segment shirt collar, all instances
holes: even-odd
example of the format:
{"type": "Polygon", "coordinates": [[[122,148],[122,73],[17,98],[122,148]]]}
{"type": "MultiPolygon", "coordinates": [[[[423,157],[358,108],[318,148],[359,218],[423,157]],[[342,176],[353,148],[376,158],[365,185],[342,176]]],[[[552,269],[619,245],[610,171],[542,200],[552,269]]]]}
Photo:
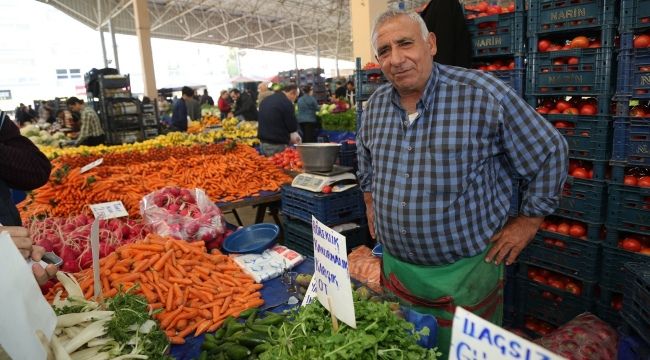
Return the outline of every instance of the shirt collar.
{"type": "MultiPolygon", "coordinates": [[[[433,101],[433,96],[435,92],[436,87],[439,76],[439,70],[436,62],[433,62],[432,70],[428,80],[426,84],[425,89],[421,98],[418,102],[418,107],[423,104],[425,110],[429,111],[432,109],[433,101]]],[[[400,98],[399,94],[393,85],[392,89],[391,100],[395,106],[401,107],[400,98]]]]}

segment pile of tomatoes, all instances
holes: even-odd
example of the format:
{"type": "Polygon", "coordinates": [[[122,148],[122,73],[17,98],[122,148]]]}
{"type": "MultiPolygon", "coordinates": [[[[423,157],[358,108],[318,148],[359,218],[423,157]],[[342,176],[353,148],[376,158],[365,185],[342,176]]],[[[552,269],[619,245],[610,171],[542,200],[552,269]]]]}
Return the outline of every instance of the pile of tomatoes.
{"type": "MultiPolygon", "coordinates": [[[[538,113],[551,115],[558,114],[592,116],[598,114],[598,101],[594,98],[571,97],[569,100],[561,99],[545,99],[536,109],[538,113]]],[[[557,123],[555,127],[559,127],[557,123]]]]}
{"type": "Polygon", "coordinates": [[[537,334],[544,336],[550,333],[556,329],[556,327],[547,322],[528,316],[525,320],[525,328],[530,331],[537,334]]]}
{"type": "MultiPolygon", "coordinates": [[[[583,286],[581,281],[572,278],[549,270],[532,266],[529,266],[527,275],[530,280],[562,291],[565,291],[576,296],[581,296],[583,286]]],[[[550,300],[560,302],[562,298],[544,290],[541,295],[543,297],[550,300]]]]}
{"type": "Polygon", "coordinates": [[[578,36],[570,40],[565,41],[564,44],[559,43],[555,43],[550,40],[546,39],[542,39],[538,41],[538,48],[537,48],[539,52],[546,52],[561,51],[575,49],[598,48],[602,46],[600,40],[595,38],[589,38],[585,36],[578,36]]]}
{"type": "MultiPolygon", "coordinates": [[[[640,105],[636,105],[630,108],[629,116],[632,117],[639,118],[650,117],[650,109],[647,105],[641,104],[640,105]]],[[[641,89],[638,91],[646,91],[648,90],[641,89]]],[[[647,70],[650,71],[650,65],[647,70]]]]}
{"type": "Polygon", "coordinates": [[[572,159],[569,159],[569,169],[568,174],[574,178],[587,179],[593,179],[593,164],[588,161],[572,159]]]}
{"type": "Polygon", "coordinates": [[[515,60],[506,60],[506,61],[498,59],[491,62],[487,62],[482,64],[476,64],[475,69],[486,71],[506,71],[515,69],[515,60]]]}
{"type": "Polygon", "coordinates": [[[298,152],[295,148],[288,147],[283,151],[272,156],[268,158],[270,162],[271,161],[277,166],[287,170],[301,171],[302,169],[303,163],[298,152]]]}
{"type": "Polygon", "coordinates": [[[515,3],[511,2],[502,6],[495,4],[491,5],[486,1],[482,1],[475,5],[465,5],[465,9],[468,14],[465,19],[472,19],[486,16],[502,14],[511,13],[515,11],[515,3]]]}
{"type": "Polygon", "coordinates": [[[650,256],[650,236],[639,234],[628,234],[620,239],[618,242],[618,247],[627,251],[638,253],[650,256]]]}
{"type": "MultiPolygon", "coordinates": [[[[587,228],[585,224],[581,222],[577,221],[573,221],[565,219],[559,218],[556,219],[552,218],[547,218],[540,224],[540,230],[552,232],[585,240],[587,239],[587,228]]],[[[556,246],[566,247],[562,241],[558,240],[554,240],[556,246]]]]}
{"type": "Polygon", "coordinates": [[[637,167],[633,167],[626,170],[624,178],[624,185],[633,186],[646,187],[650,187],[650,168],[637,167]]]}
{"type": "Polygon", "coordinates": [[[368,62],[363,66],[362,70],[379,69],[381,68],[379,64],[372,62],[368,62]]]}

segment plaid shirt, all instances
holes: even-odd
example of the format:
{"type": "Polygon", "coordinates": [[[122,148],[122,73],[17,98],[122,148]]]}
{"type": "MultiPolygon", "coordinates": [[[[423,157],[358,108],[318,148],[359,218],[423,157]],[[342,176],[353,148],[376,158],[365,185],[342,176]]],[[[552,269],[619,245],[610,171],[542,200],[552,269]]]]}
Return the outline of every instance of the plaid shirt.
{"type": "Polygon", "coordinates": [[[95,111],[87,106],[81,111],[80,125],[81,123],[80,131],[77,139],[77,143],[79,143],[86,138],[99,136],[104,134],[99,117],[95,111]]]}
{"type": "Polygon", "coordinates": [[[403,261],[427,265],[442,265],[479,254],[488,247],[490,238],[505,225],[512,195],[510,173],[518,174],[527,184],[520,212],[527,216],[544,216],[552,213],[558,204],[562,186],[566,178],[568,162],[568,147],[562,136],[541,116],[505,84],[486,73],[433,63],[433,70],[421,99],[417,104],[418,116],[410,126],[407,114],[401,106],[398,94],[389,83],[378,89],[368,101],[357,137],[360,185],[364,192],[371,192],[373,197],[377,238],[390,253],[403,261]]]}

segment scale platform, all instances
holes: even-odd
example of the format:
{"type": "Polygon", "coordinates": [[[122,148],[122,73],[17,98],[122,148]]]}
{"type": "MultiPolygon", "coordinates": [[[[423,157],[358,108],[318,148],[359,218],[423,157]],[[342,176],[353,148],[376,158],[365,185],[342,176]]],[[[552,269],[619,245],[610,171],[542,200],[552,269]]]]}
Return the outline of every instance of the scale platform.
{"type": "Polygon", "coordinates": [[[334,165],[333,169],[328,172],[315,172],[303,173],[296,176],[292,182],[292,186],[298,188],[314,192],[322,192],[322,189],[326,186],[332,186],[332,192],[342,192],[358,185],[355,174],[351,172],[352,168],[350,167],[334,165]]]}
{"type": "Polygon", "coordinates": [[[335,163],[331,171],[327,172],[310,171],[305,173],[313,174],[323,176],[332,176],[348,172],[350,172],[354,169],[352,167],[336,165],[335,163]]]}

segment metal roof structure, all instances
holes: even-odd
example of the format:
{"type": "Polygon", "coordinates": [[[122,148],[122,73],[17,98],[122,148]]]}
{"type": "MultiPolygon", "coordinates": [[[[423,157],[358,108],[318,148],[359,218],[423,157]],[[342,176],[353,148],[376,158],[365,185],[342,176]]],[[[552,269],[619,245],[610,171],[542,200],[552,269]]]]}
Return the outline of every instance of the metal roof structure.
{"type": "MultiPolygon", "coordinates": [[[[335,58],[353,60],[351,37],[350,12],[350,1],[373,1],[371,0],[148,0],[152,37],[207,43],[227,46],[285,52],[295,52],[299,54],[316,56],[318,50],[321,57],[335,58]]],[[[95,30],[111,25],[115,33],[135,35],[135,25],[132,0],[37,0],[51,5],[95,30]]],[[[390,0],[391,7],[402,1],[407,8],[412,8],[424,2],[424,0],[390,0]]]]}

